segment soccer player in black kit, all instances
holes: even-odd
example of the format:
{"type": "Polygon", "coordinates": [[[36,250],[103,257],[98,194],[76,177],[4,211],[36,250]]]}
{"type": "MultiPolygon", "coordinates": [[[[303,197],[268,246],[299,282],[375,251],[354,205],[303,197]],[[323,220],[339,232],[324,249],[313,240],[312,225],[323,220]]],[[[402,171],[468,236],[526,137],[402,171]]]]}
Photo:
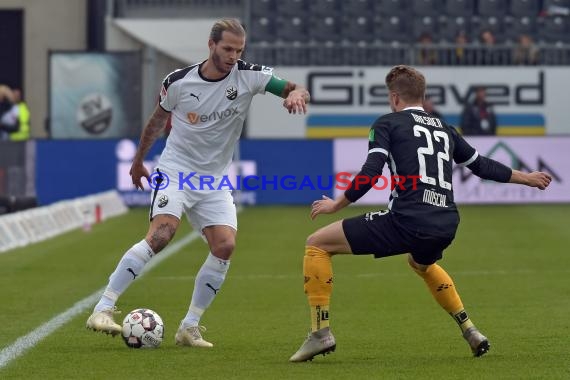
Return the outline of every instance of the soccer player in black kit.
{"type": "Polygon", "coordinates": [[[299,349],[289,360],[293,362],[312,360],[315,355],[329,353],[335,350],[336,343],[329,326],[329,308],[333,279],[331,257],[335,254],[372,254],[377,258],[408,253],[408,264],[424,281],[435,299],[457,323],[474,356],[481,356],[491,348],[488,339],[476,328],[465,310],[451,278],[436,262],[442,258],[442,253],[453,241],[459,222],[459,215],[453,198],[452,179],[452,160],[459,165],[467,166],[474,174],[482,178],[499,182],[521,184],[543,190],[550,184],[551,175],[541,172],[524,173],[482,156],[459,135],[453,127],[425,112],[422,107],[426,85],[424,76],[412,67],[401,65],[392,68],[386,78],[392,112],[377,119],[370,130],[368,155],[363,167],[344,194],[333,200],[325,196],[312,204],[311,217],[333,213],[356,201],[372,188],[386,163],[395,182],[386,211],[375,212],[335,222],[320,229],[307,238],[304,259],[304,290],[308,297],[311,313],[311,332],[299,349]]]}

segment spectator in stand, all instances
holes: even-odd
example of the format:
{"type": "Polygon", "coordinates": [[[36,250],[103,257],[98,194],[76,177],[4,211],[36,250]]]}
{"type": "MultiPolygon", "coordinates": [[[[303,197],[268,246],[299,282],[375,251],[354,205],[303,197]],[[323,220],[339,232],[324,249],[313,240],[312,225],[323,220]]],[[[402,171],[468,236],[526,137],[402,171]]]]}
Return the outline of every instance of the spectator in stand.
{"type": "Polygon", "coordinates": [[[502,63],[506,63],[501,61],[501,51],[497,50],[496,43],[496,39],[494,35],[491,30],[486,29],[481,32],[480,37],[480,42],[482,46],[481,53],[477,62],[484,65],[496,65],[502,63]]]}
{"type": "Polygon", "coordinates": [[[466,103],[465,107],[462,113],[460,123],[463,135],[495,135],[497,126],[495,114],[491,103],[487,102],[486,97],[486,91],[484,87],[480,87],[476,89],[476,93],[474,101],[470,103],[466,103]]]}
{"type": "Polygon", "coordinates": [[[9,87],[4,85],[0,85],[0,141],[8,140],[10,133],[18,130],[18,108],[14,103],[14,99],[12,91],[9,87]]]}
{"type": "Polygon", "coordinates": [[[436,109],[435,109],[433,101],[427,95],[424,99],[423,104],[424,111],[431,115],[440,119],[443,120],[443,117],[441,113],[436,109]]]}
{"type": "Polygon", "coordinates": [[[22,94],[20,89],[14,88],[12,91],[14,104],[17,109],[18,130],[10,133],[10,141],[25,141],[29,139],[30,135],[30,114],[28,106],[22,98],[22,94]]]}
{"type": "Polygon", "coordinates": [[[433,65],[438,63],[437,52],[434,48],[433,39],[430,33],[424,32],[420,37],[418,41],[418,48],[419,46],[417,61],[419,65],[433,65]]]}
{"type": "Polygon", "coordinates": [[[525,34],[521,34],[518,39],[519,43],[515,48],[513,52],[513,63],[517,65],[537,65],[538,63],[539,49],[535,44],[531,36],[525,34]]]}
{"type": "Polygon", "coordinates": [[[457,65],[463,65],[472,64],[471,58],[471,53],[466,47],[468,42],[467,35],[465,30],[459,30],[455,38],[455,47],[452,58],[452,62],[457,65]]]}

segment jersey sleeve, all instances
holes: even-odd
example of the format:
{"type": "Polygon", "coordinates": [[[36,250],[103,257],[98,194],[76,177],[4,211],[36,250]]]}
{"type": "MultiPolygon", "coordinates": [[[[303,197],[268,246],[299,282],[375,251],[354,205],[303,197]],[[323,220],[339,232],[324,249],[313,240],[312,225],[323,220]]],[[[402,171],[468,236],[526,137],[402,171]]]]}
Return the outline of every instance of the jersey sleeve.
{"type": "Polygon", "coordinates": [[[179,96],[179,87],[178,82],[174,81],[172,77],[175,72],[168,75],[164,80],[161,87],[159,104],[161,108],[170,113],[175,107],[178,102],[179,96]]]}
{"type": "Polygon", "coordinates": [[[455,149],[453,155],[454,161],[459,165],[468,167],[473,173],[483,179],[488,179],[503,183],[509,182],[512,175],[512,169],[506,166],[501,163],[481,155],[458,134],[455,128],[451,128],[453,137],[455,142],[455,149]]]}
{"type": "Polygon", "coordinates": [[[388,122],[383,118],[379,118],[373,125],[369,133],[369,149],[368,154],[375,153],[379,153],[383,154],[387,158],[389,154],[390,144],[390,127],[388,122]]]}
{"type": "Polygon", "coordinates": [[[453,153],[453,159],[456,164],[463,166],[468,166],[476,160],[479,155],[476,149],[471,146],[457,131],[455,128],[450,126],[451,134],[455,147],[453,153]]]}
{"type": "Polygon", "coordinates": [[[355,202],[370,190],[375,183],[374,178],[382,174],[383,167],[389,155],[390,143],[390,127],[388,122],[381,117],[373,125],[369,133],[369,141],[367,158],[361,170],[353,180],[350,186],[345,192],[345,197],[351,202],[355,202]]]}
{"type": "Polygon", "coordinates": [[[261,70],[257,71],[252,71],[253,74],[251,80],[251,86],[253,94],[264,94],[267,86],[270,81],[273,77],[273,68],[259,65],[261,70]]]}
{"type": "Polygon", "coordinates": [[[237,65],[240,72],[249,89],[252,94],[262,94],[266,92],[266,87],[273,76],[273,68],[257,64],[249,63],[242,60],[238,60],[237,65]]]}

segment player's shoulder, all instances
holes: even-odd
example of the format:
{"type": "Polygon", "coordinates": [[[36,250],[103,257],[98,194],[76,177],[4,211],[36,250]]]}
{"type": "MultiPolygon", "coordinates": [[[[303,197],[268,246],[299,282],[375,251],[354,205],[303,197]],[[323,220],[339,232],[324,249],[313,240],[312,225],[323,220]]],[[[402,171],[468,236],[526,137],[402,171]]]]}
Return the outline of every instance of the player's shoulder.
{"type": "Polygon", "coordinates": [[[449,133],[453,138],[457,138],[461,136],[460,132],[458,130],[454,125],[447,123],[444,119],[440,119],[443,126],[443,129],[449,132],[449,133]]]}
{"type": "Polygon", "coordinates": [[[163,83],[164,88],[167,90],[169,86],[187,76],[189,72],[198,68],[199,64],[196,64],[189,66],[179,69],[176,70],[167,75],[164,80],[163,83]]]}
{"type": "Polygon", "coordinates": [[[272,74],[273,72],[273,68],[259,64],[253,63],[249,63],[245,61],[241,60],[238,60],[237,63],[238,72],[243,73],[258,73],[260,72],[264,74],[272,74]]]}
{"type": "Polygon", "coordinates": [[[374,123],[374,127],[379,128],[390,128],[398,124],[401,124],[404,119],[400,113],[394,112],[390,113],[388,113],[383,115],[376,119],[374,123]]]}

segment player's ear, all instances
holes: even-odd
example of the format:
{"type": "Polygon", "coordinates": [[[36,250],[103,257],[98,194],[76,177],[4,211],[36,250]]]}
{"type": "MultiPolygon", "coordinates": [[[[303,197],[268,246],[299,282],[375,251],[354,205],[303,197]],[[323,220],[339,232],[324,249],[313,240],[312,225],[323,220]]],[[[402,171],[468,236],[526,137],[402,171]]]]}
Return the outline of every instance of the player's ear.
{"type": "Polygon", "coordinates": [[[215,47],[216,43],[211,39],[209,39],[208,42],[208,46],[210,51],[214,51],[213,50],[215,47]]]}
{"type": "Polygon", "coordinates": [[[390,105],[396,107],[397,105],[397,94],[395,92],[391,91],[389,93],[389,101],[390,105]]]}

